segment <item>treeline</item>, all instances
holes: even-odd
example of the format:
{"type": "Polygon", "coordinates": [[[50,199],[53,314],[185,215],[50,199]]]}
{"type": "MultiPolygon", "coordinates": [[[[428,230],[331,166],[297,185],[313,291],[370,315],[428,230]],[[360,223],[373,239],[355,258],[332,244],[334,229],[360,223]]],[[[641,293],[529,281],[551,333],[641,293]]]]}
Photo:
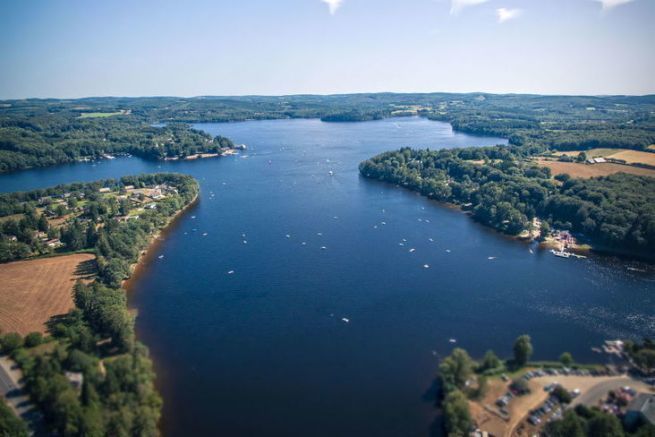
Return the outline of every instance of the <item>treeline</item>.
{"type": "Polygon", "coordinates": [[[0,110],[0,172],[53,165],[78,161],[82,159],[98,159],[107,154],[129,154],[153,160],[169,157],[182,157],[198,153],[216,153],[222,148],[233,148],[232,142],[224,137],[212,138],[209,134],[190,128],[187,124],[171,122],[157,127],[152,125],[147,116],[130,113],[101,117],[81,117],[80,112],[65,106],[54,111],[49,105],[37,106],[26,110],[15,109],[12,111],[0,110]]]}
{"type": "Polygon", "coordinates": [[[434,151],[404,148],[397,151],[384,153],[360,164],[360,171],[362,175],[407,187],[433,199],[459,204],[470,210],[476,220],[508,234],[516,234],[530,228],[533,218],[542,218],[545,233],[552,226],[577,232],[610,249],[627,251],[646,256],[655,254],[655,179],[625,174],[583,180],[560,177],[561,184],[550,178],[550,171],[522,158],[529,155],[524,148],[514,146],[442,150],[434,151]]]}
{"type": "Polygon", "coordinates": [[[135,98],[92,98],[72,100],[34,99],[0,101],[0,172],[75,161],[80,158],[96,158],[105,153],[128,153],[150,159],[189,155],[194,153],[215,151],[220,142],[203,133],[190,128],[188,123],[297,118],[320,118],[325,121],[358,121],[375,120],[393,115],[417,113],[432,119],[450,122],[456,130],[479,135],[493,135],[508,138],[511,144],[542,151],[549,149],[585,149],[610,146],[643,150],[655,141],[655,96],[615,96],[599,97],[429,93],[418,94],[373,93],[373,94],[218,97],[177,98],[169,97],[135,98]]]}
{"type": "MultiPolygon", "coordinates": [[[[30,334],[23,339],[16,334],[5,334],[0,340],[0,352],[11,354],[24,372],[26,387],[33,401],[39,406],[49,431],[54,435],[71,436],[153,436],[158,434],[157,426],[162,402],[154,387],[154,373],[146,348],[135,339],[133,317],[128,310],[125,290],[121,289],[121,281],[130,275],[130,266],[147,245],[152,235],[170,221],[171,217],[195,198],[199,187],[190,176],[171,174],[151,174],[77,186],[95,193],[98,186],[120,189],[127,185],[138,187],[166,184],[176,187],[178,194],[169,196],[157,203],[157,208],[150,210],[135,220],[120,223],[111,219],[106,220],[98,232],[94,248],[97,254],[98,272],[96,280],[91,283],[77,283],[74,290],[75,309],[65,315],[51,319],[48,329],[52,337],[44,340],[37,334],[30,334]]],[[[8,196],[28,200],[34,194],[22,193],[8,196]]],[[[53,191],[70,191],[72,186],[61,186],[53,191]]]]}
{"type": "Polygon", "coordinates": [[[655,143],[655,118],[653,107],[655,100],[654,96],[632,97],[617,96],[599,97],[568,96],[502,95],[481,94],[472,99],[462,98],[443,102],[426,116],[431,119],[450,122],[455,130],[478,135],[492,135],[508,138],[510,144],[533,148],[538,151],[555,150],[584,150],[599,147],[623,148],[647,150],[648,146],[655,143]]]}
{"type": "Polygon", "coordinates": [[[368,121],[379,120],[389,116],[391,114],[388,112],[379,111],[367,112],[359,110],[352,110],[347,112],[341,112],[329,114],[322,117],[321,116],[321,120],[325,122],[353,122],[368,121]]]}

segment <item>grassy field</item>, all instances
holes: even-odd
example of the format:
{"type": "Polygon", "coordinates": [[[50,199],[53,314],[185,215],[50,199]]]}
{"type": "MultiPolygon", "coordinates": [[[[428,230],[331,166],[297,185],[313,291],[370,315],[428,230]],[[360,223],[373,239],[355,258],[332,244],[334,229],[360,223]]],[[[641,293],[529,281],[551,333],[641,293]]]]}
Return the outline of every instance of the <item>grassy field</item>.
{"type": "Polygon", "coordinates": [[[619,152],[608,156],[611,158],[623,160],[630,164],[639,163],[655,166],[655,153],[638,151],[632,150],[623,150],[619,152]]]}
{"type": "MultiPolygon", "coordinates": [[[[584,151],[588,158],[596,158],[600,157],[624,160],[627,164],[641,163],[655,166],[655,153],[624,149],[602,148],[597,148],[584,151]]],[[[561,151],[559,152],[555,152],[551,155],[558,156],[566,155],[574,158],[577,157],[580,151],[561,151]]],[[[651,146],[648,148],[655,151],[655,145],[651,146]]]]}
{"type": "Polygon", "coordinates": [[[112,112],[90,112],[82,113],[79,118],[105,118],[120,115],[125,115],[128,113],[124,110],[120,110],[122,111],[112,112]]]}
{"type": "Polygon", "coordinates": [[[589,165],[581,163],[571,163],[538,159],[536,162],[541,166],[550,168],[553,176],[566,173],[575,178],[588,178],[608,175],[621,172],[643,176],[655,177],[655,170],[625,165],[610,163],[605,163],[589,165]]]}
{"type": "Polygon", "coordinates": [[[0,265],[0,329],[4,332],[17,332],[22,335],[35,331],[44,333],[46,329],[45,323],[53,316],[63,314],[73,308],[72,291],[75,281],[92,275],[94,271],[93,254],[75,254],[71,255],[15,262],[0,265]]]}
{"type": "MultiPolygon", "coordinates": [[[[620,152],[627,149],[602,148],[596,148],[583,151],[588,158],[607,157],[615,153],[620,152]]],[[[577,150],[572,151],[559,151],[551,153],[555,156],[566,156],[577,157],[581,151],[577,150]]]]}

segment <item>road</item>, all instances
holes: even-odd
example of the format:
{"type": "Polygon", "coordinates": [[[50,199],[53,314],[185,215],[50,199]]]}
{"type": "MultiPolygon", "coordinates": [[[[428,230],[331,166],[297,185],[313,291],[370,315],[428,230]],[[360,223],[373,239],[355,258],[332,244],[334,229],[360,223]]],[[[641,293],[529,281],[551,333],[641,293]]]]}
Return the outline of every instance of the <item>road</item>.
{"type": "Polygon", "coordinates": [[[0,398],[4,398],[9,406],[15,413],[26,421],[30,430],[32,435],[45,435],[41,416],[37,409],[31,402],[24,390],[23,384],[21,383],[22,377],[22,373],[11,359],[6,356],[0,356],[0,398]]]}
{"type": "Polygon", "coordinates": [[[626,376],[622,376],[603,381],[591,387],[585,391],[572,402],[570,406],[572,408],[580,404],[591,406],[597,405],[600,400],[606,397],[609,391],[616,390],[624,386],[628,386],[633,388],[639,392],[651,392],[651,387],[640,381],[626,376]]]}

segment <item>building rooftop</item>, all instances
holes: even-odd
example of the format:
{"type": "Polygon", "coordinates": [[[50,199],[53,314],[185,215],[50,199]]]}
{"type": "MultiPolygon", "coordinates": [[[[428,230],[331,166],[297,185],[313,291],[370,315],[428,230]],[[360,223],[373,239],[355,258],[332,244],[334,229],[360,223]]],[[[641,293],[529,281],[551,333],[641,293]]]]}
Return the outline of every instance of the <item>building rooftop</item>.
{"type": "Polygon", "coordinates": [[[655,424],[655,395],[646,393],[639,393],[628,406],[627,411],[630,412],[640,413],[646,420],[652,424],[655,424]]]}

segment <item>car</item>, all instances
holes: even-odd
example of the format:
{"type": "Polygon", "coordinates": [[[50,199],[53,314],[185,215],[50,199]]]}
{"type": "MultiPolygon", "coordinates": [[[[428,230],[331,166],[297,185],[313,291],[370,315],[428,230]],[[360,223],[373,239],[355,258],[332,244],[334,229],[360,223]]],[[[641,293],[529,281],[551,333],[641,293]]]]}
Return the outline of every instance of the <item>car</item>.
{"type": "Polygon", "coordinates": [[[537,417],[533,415],[528,418],[528,422],[533,425],[536,426],[541,423],[541,420],[537,417]]]}

